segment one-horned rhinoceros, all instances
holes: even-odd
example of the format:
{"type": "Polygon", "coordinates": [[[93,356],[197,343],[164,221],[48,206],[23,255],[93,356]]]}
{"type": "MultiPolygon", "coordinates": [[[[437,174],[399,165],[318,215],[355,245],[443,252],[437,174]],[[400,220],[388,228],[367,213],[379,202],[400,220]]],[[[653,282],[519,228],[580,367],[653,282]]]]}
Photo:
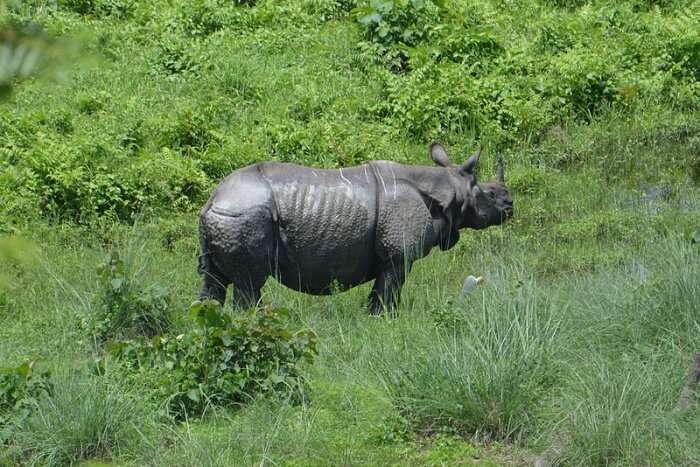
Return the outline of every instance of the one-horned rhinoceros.
{"type": "Polygon", "coordinates": [[[376,313],[396,305],[406,276],[414,260],[426,256],[435,245],[445,250],[455,246],[462,228],[480,229],[500,224],[513,214],[512,198],[504,184],[503,161],[499,160],[496,182],[478,184],[475,175],[480,150],[461,165],[451,164],[444,146],[434,143],[428,150],[437,167],[405,165],[387,161],[374,161],[355,167],[340,169],[315,169],[287,163],[258,163],[232,172],[215,190],[200,213],[200,272],[205,278],[199,299],[211,298],[224,303],[227,285],[233,284],[233,306],[248,307],[258,303],[261,288],[269,276],[274,276],[288,287],[298,291],[319,295],[356,286],[371,280],[375,281],[369,299],[369,312],[376,313]]]}

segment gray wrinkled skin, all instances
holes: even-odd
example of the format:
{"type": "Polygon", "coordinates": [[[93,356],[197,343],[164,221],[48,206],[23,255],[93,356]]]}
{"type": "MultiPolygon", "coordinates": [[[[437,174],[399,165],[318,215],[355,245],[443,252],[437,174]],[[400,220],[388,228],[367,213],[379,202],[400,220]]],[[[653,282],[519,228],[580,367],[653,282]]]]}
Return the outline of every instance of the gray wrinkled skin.
{"type": "Polygon", "coordinates": [[[396,306],[401,288],[413,262],[427,255],[435,245],[444,250],[454,247],[459,238],[459,230],[465,228],[481,229],[500,224],[512,215],[513,203],[504,182],[502,160],[495,182],[478,184],[474,172],[479,156],[479,151],[460,166],[450,163],[445,148],[436,143],[430,146],[430,154],[437,167],[403,165],[386,161],[374,161],[355,167],[331,170],[310,168],[288,163],[260,163],[234,171],[215,190],[200,213],[200,271],[205,279],[199,299],[212,298],[224,303],[227,285],[234,284],[234,307],[248,308],[260,300],[260,289],[271,275],[291,289],[317,295],[353,287],[371,280],[375,281],[369,300],[369,309],[373,314],[396,306]]]}

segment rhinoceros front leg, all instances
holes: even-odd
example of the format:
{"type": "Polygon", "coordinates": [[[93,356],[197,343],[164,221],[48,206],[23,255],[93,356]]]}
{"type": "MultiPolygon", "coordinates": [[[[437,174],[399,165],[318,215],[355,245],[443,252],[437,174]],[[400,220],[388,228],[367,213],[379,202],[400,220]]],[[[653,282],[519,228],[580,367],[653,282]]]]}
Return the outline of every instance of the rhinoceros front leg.
{"type": "Polygon", "coordinates": [[[410,271],[410,264],[406,264],[402,259],[393,263],[381,270],[377,275],[371,292],[368,299],[368,306],[370,314],[375,315],[381,314],[384,310],[394,311],[400,300],[401,289],[405,281],[407,273],[410,271]]]}

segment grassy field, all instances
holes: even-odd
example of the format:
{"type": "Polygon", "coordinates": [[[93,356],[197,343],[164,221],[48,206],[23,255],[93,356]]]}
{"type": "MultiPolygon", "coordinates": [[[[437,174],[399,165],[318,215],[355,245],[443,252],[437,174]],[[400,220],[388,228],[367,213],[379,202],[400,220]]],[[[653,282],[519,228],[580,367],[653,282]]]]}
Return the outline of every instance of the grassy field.
{"type": "Polygon", "coordinates": [[[17,81],[0,105],[0,371],[0,465],[524,465],[548,450],[561,465],[699,465],[700,419],[696,408],[683,413],[676,408],[693,353],[700,351],[700,97],[700,2],[665,0],[556,0],[372,1],[337,0],[231,1],[38,0],[3,4],[0,28],[18,31],[40,24],[46,39],[37,76],[17,81]],[[460,160],[482,144],[481,178],[492,178],[498,153],[506,157],[506,180],[514,197],[515,215],[509,224],[479,232],[465,232],[454,249],[419,260],[409,276],[397,317],[370,317],[364,307],[369,285],[328,297],[307,297],[271,281],[264,287],[264,305],[286,313],[283,330],[239,317],[246,339],[257,332],[302,347],[286,330],[313,330],[317,352],[312,361],[298,360],[296,351],[276,355],[292,372],[280,387],[265,375],[245,380],[245,391],[209,393],[211,381],[198,380],[209,335],[189,309],[199,290],[197,211],[219,179],[234,169],[259,160],[291,161],[322,167],[343,167],[378,158],[427,165],[427,145],[437,138],[460,160]],[[141,334],[171,336],[164,354],[177,368],[127,364],[110,354],[110,340],[117,337],[136,350],[141,334]],[[466,297],[459,291],[467,274],[484,275],[485,284],[466,297]]]}

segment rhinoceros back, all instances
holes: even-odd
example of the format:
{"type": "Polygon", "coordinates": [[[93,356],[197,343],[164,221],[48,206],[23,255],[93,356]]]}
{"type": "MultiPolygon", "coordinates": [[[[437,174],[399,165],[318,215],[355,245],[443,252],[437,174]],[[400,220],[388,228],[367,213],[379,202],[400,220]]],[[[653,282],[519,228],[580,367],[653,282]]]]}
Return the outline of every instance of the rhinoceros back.
{"type": "Polygon", "coordinates": [[[272,190],[277,208],[279,236],[278,269],[279,279],[287,286],[310,293],[322,294],[332,292],[334,287],[351,287],[373,278],[374,256],[374,240],[376,221],[376,194],[374,177],[370,168],[366,166],[340,170],[326,170],[312,169],[289,164],[265,164],[262,170],[272,190]]]}

